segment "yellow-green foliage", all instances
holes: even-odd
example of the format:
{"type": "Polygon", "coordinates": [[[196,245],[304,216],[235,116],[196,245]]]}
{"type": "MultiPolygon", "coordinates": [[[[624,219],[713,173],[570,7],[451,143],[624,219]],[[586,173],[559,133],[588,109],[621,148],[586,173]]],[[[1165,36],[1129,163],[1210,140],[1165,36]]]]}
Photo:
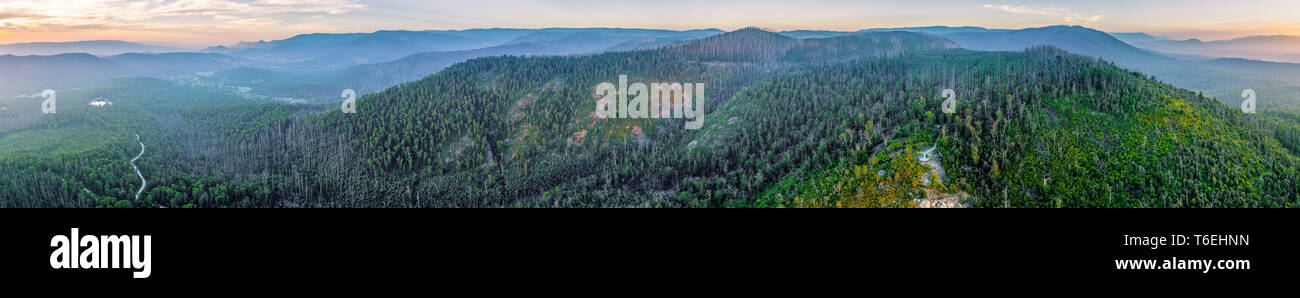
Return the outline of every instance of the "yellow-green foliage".
{"type": "Polygon", "coordinates": [[[776,207],[816,208],[913,208],[912,200],[923,196],[921,175],[930,169],[915,160],[915,149],[909,145],[906,149],[888,156],[881,154],[873,156],[865,163],[861,164],[844,163],[815,177],[801,181],[784,181],[775,189],[765,194],[762,200],[775,202],[776,207]],[[882,170],[887,171],[883,177],[876,173],[882,170]]]}

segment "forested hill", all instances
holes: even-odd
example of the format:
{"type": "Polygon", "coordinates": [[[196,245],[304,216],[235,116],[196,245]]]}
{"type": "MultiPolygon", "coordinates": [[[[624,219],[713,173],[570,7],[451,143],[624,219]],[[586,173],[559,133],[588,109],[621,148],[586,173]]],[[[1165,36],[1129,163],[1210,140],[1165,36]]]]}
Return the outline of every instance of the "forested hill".
{"type": "Polygon", "coordinates": [[[1130,45],[1104,32],[1079,26],[1051,26],[1009,31],[987,31],[961,32],[944,35],[944,37],[950,39],[968,49],[986,51],[1020,51],[1030,46],[1041,45],[1048,45],[1067,50],[1073,53],[1102,58],[1123,65],[1145,65],[1159,63],[1173,63],[1174,59],[1156,54],[1130,45]]]}
{"type": "Polygon", "coordinates": [[[657,49],[571,57],[504,57],[480,58],[459,64],[427,78],[364,97],[359,104],[364,107],[357,115],[324,115],[328,119],[354,118],[362,122],[345,123],[367,139],[365,151],[378,153],[372,157],[377,166],[386,169],[415,170],[440,163],[436,160],[449,160],[472,165],[509,159],[524,152],[512,152],[510,156],[501,156],[509,150],[532,151],[531,146],[511,146],[516,142],[535,142],[541,152],[566,147],[566,143],[580,143],[585,137],[567,140],[575,134],[593,134],[592,139],[626,135],[634,129],[643,133],[660,124],[675,128],[664,133],[676,135],[682,124],[676,120],[609,127],[591,119],[594,103],[582,99],[591,99],[595,84],[615,81],[619,75],[630,75],[632,80],[698,82],[708,83],[708,106],[715,106],[730,97],[731,93],[783,67],[768,63],[719,63],[727,61],[774,62],[777,57],[789,57],[798,50],[802,61],[821,56],[823,61],[855,57],[901,53],[907,50],[949,47],[951,43],[935,37],[912,33],[895,32],[802,41],[755,29],[745,29],[734,32],[657,49]],[[421,152],[416,147],[438,149],[421,152]],[[582,133],[584,127],[596,130],[582,133]]]}
{"type": "MultiPolygon", "coordinates": [[[[361,98],[358,115],[331,113],[320,117],[325,126],[344,127],[370,166],[408,178],[410,197],[440,198],[422,203],[443,206],[522,205],[585,206],[793,206],[802,193],[826,199],[827,181],[853,181],[861,192],[905,181],[837,177],[838,169],[869,168],[891,172],[911,146],[938,144],[951,179],[946,187],[972,193],[974,205],[993,206],[1290,206],[1298,190],[1283,177],[1296,177],[1295,156],[1272,136],[1279,130],[1214,101],[1099,60],[1042,47],[1025,52],[995,53],[950,50],[951,42],[925,34],[889,32],[800,41],[756,29],[745,30],[651,50],[572,57],[505,57],[473,59],[431,77],[361,98]],[[643,82],[675,81],[707,83],[709,114],[705,130],[683,130],[681,120],[593,118],[592,88],[599,82],[613,82],[621,73],[643,82]],[[941,89],[958,89],[960,113],[950,116],[939,113],[941,89]],[[844,57],[879,57],[827,65],[787,66],[793,61],[840,61],[844,57]]],[[[900,189],[893,199],[874,201],[885,206],[923,197],[924,188],[900,189]]]]}
{"type": "Polygon", "coordinates": [[[755,204],[785,206],[894,206],[901,202],[947,193],[970,192],[969,204],[989,207],[1295,207],[1300,189],[1294,182],[1300,162],[1293,151],[1295,139],[1279,141],[1272,136],[1296,133],[1295,129],[1276,126],[1194,92],[1168,85],[1102,61],[1048,47],[1035,47],[1022,52],[971,52],[962,50],[816,67],[808,71],[780,75],[744,91],[713,116],[756,123],[736,127],[734,136],[713,142],[728,150],[761,156],[755,164],[811,164],[746,173],[785,173],[775,185],[767,184],[755,204]],[[921,187],[911,153],[935,145],[948,176],[944,186],[921,187]],[[957,98],[956,113],[947,116],[940,111],[942,89],[954,89],[957,98]]]}

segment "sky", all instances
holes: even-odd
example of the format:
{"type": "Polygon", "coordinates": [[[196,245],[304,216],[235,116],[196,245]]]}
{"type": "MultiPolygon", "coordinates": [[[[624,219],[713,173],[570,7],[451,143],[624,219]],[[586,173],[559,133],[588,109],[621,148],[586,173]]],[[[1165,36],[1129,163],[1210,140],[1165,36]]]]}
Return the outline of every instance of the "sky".
{"type": "Polygon", "coordinates": [[[907,1],[839,0],[493,0],[35,0],[0,0],[0,44],[26,42],[97,40],[119,40],[176,46],[202,47],[248,41],[281,39],[305,33],[371,32],[381,30],[431,30],[488,28],[607,27],[677,29],[713,28],[731,30],[753,26],[771,30],[854,30],[871,28],[945,25],[1016,29],[1054,25],[1080,25],[1110,32],[1141,32],[1177,39],[1220,40],[1252,35],[1300,35],[1300,1],[1294,0],[1138,0],[1048,1],[1000,0],[911,0],[907,1]]]}

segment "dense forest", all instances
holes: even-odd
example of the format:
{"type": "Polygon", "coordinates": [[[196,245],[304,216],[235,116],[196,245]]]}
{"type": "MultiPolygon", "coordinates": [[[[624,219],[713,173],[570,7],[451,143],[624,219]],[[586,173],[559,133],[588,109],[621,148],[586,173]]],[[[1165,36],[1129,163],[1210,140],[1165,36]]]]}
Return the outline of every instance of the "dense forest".
{"type": "MultiPolygon", "coordinates": [[[[788,127],[835,118],[841,119],[794,135],[822,133],[814,138],[829,140],[845,154],[830,161],[882,151],[881,147],[858,153],[857,144],[870,148],[882,146],[880,138],[900,140],[904,143],[937,144],[954,186],[974,193],[976,206],[1077,207],[1280,207],[1294,204],[1300,191],[1292,181],[1298,174],[1293,139],[1274,138],[1294,134],[1294,128],[1251,116],[1196,93],[1176,88],[1101,61],[1042,46],[1019,53],[991,53],[956,51],[917,54],[906,59],[887,59],[818,67],[786,77],[774,77],[771,88],[753,88],[754,107],[763,106],[765,110],[737,107],[741,119],[758,119],[776,122],[758,126],[743,139],[769,139],[777,127],[788,127]],[[943,88],[956,89],[962,98],[953,116],[929,114],[939,110],[938,96],[943,88]],[[787,98],[817,99],[816,104],[831,104],[820,109],[771,111],[787,98]],[[828,111],[830,116],[808,116],[786,119],[776,115],[807,115],[809,111],[828,111]],[[780,90],[799,93],[794,96],[771,93],[780,90]],[[851,114],[856,111],[863,114],[858,120],[851,114]]],[[[803,179],[799,173],[786,179],[803,179]]],[[[747,100],[749,92],[735,100],[747,100]]]]}
{"type": "Polygon", "coordinates": [[[251,101],[227,92],[151,79],[118,80],[100,87],[59,93],[59,113],[40,115],[39,106],[0,100],[0,207],[890,207],[914,207],[917,200],[951,196],[977,207],[1293,207],[1299,202],[1300,113],[1279,111],[1251,115],[1213,99],[1100,60],[1042,46],[1018,52],[966,51],[935,35],[901,32],[877,32],[818,39],[795,39],[755,29],[743,30],[653,49],[574,56],[505,56],[470,59],[424,78],[360,97],[356,114],[341,113],[337,104],[286,104],[251,101]],[[596,84],[614,81],[627,74],[631,81],[705,83],[708,115],[703,130],[683,130],[684,119],[602,119],[594,116],[596,84]],[[948,179],[925,184],[920,178],[930,170],[917,162],[917,151],[933,147],[948,179]],[[139,200],[133,199],[141,183],[128,161],[141,151],[135,135],[148,147],[137,164],[149,183],[139,200]],[[956,113],[942,112],[945,88],[955,91],[956,113]],[[86,105],[95,99],[114,102],[105,106],[86,105]]]}

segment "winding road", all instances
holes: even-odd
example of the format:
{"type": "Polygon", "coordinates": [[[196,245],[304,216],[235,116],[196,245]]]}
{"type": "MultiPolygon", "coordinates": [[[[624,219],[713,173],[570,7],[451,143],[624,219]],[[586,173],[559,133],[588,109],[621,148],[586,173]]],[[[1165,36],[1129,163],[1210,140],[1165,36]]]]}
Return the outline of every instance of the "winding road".
{"type": "Polygon", "coordinates": [[[145,150],[145,146],[140,139],[140,135],[136,134],[137,140],[141,146],[141,150],[139,154],[134,158],[129,161],[142,181],[142,184],[134,199],[138,201],[141,194],[145,189],[147,185],[147,182],[144,177],[135,163],[136,160],[140,158],[143,154],[145,150]]]}

